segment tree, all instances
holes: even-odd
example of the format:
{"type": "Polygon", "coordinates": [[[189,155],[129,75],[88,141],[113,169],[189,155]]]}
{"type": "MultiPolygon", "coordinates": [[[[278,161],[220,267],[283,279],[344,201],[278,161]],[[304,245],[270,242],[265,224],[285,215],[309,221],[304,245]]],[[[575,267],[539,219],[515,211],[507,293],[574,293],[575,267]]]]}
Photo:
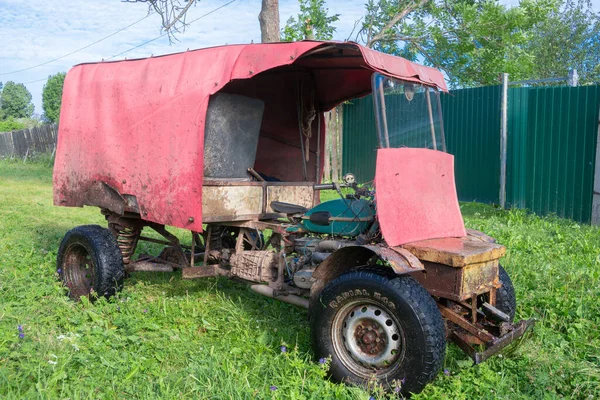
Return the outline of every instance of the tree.
{"type": "Polygon", "coordinates": [[[297,21],[293,16],[289,18],[286,25],[283,30],[282,35],[282,40],[287,42],[305,40],[303,39],[331,40],[336,29],[332,24],[339,20],[339,14],[328,15],[329,10],[325,6],[325,0],[299,0],[300,6],[300,13],[297,17],[297,21]]]}
{"type": "MultiPolygon", "coordinates": [[[[161,17],[162,23],[162,27],[169,35],[170,40],[177,33],[184,31],[187,25],[186,20],[186,15],[190,8],[196,4],[199,0],[121,0],[125,2],[136,3],[147,3],[149,7],[149,12],[155,12],[161,17]]],[[[276,42],[280,40],[279,31],[280,31],[279,14],[279,0],[262,0],[262,6],[259,16],[259,20],[261,31],[261,40],[263,43],[268,42],[276,42]]]]}
{"type": "Polygon", "coordinates": [[[32,95],[22,83],[17,84],[9,80],[4,86],[0,95],[0,108],[5,118],[11,117],[16,118],[29,118],[33,114],[34,106],[31,101],[32,99],[32,95]]]}
{"type": "Polygon", "coordinates": [[[42,106],[44,113],[46,119],[51,122],[57,122],[59,118],[64,80],[67,73],[58,73],[49,77],[43,88],[42,97],[42,106]]]}
{"type": "Polygon", "coordinates": [[[535,62],[533,72],[530,78],[536,79],[567,76],[570,69],[577,69],[580,84],[590,84],[600,82],[600,16],[594,12],[590,0],[566,0],[561,7],[550,14],[549,18],[535,25],[531,39],[526,48],[533,55],[535,62]]]}
{"type": "Polygon", "coordinates": [[[357,39],[378,50],[398,55],[442,69],[447,73],[451,87],[497,84],[498,73],[507,72],[515,79],[524,79],[530,76],[535,64],[534,58],[525,50],[525,46],[530,40],[533,27],[548,16],[557,6],[556,0],[522,0],[518,6],[507,7],[494,0],[457,0],[452,2],[443,0],[367,0],[366,15],[357,39]]]}
{"type": "Polygon", "coordinates": [[[259,20],[261,32],[261,42],[265,43],[272,42],[276,42],[280,41],[280,35],[279,30],[280,30],[279,7],[278,0],[262,0],[262,7],[258,18],[259,20]]]}

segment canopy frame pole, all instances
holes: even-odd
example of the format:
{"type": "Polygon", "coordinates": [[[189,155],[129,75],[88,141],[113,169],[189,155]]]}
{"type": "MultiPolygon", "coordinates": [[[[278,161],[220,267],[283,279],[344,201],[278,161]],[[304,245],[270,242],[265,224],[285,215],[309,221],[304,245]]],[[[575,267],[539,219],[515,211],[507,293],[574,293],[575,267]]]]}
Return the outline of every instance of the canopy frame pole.
{"type": "Polygon", "coordinates": [[[441,94],[439,90],[435,90],[437,102],[438,110],[438,115],[441,133],[442,149],[443,152],[447,152],[447,147],[446,143],[444,126],[441,99],[441,94]]]}
{"type": "Polygon", "coordinates": [[[387,114],[385,100],[384,95],[383,80],[381,80],[381,82],[379,86],[379,90],[381,115],[383,124],[383,128],[386,148],[390,148],[389,135],[388,131],[387,118],[387,114]]]}
{"type": "Polygon", "coordinates": [[[426,86],[425,91],[428,107],[428,113],[429,117],[431,134],[432,138],[433,148],[435,150],[437,150],[437,144],[435,134],[435,128],[433,118],[432,107],[429,90],[431,90],[427,87],[426,86]]]}

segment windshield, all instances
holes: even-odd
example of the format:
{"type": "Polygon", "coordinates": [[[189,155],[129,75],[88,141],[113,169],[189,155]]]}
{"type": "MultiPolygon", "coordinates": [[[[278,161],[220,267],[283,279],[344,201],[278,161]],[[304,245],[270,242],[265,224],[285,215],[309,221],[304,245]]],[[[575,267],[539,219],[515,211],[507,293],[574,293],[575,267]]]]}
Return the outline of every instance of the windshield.
{"type": "Polygon", "coordinates": [[[446,151],[440,99],[439,92],[435,89],[411,82],[394,79],[375,73],[372,78],[373,95],[379,143],[380,148],[415,147],[446,151]]]}

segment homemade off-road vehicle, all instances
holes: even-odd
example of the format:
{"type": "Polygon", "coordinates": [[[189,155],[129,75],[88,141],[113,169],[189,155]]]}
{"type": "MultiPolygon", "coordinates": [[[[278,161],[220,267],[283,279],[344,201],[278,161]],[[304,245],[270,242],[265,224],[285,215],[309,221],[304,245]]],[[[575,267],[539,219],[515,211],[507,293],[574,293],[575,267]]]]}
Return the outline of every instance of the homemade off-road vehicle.
{"type": "Polygon", "coordinates": [[[224,46],[144,59],[77,65],[66,75],[54,175],[54,204],[61,206],[98,206],[107,219],[108,229],[93,225],[76,227],[66,234],[58,251],[57,270],[71,297],[112,295],[121,288],[126,272],[182,270],[183,279],[225,276],[251,282],[254,292],[307,308],[316,357],[331,357],[330,375],[336,381],[360,384],[375,380],[388,387],[401,387],[402,393],[418,392],[440,372],[448,338],[480,363],[523,335],[532,321],[513,322],[516,304],[512,283],[499,262],[506,249],[481,232],[465,231],[455,189],[452,156],[446,153],[438,92],[447,90],[441,72],[350,43],[310,42],[224,46]],[[354,175],[346,173],[343,182],[321,183],[325,131],[324,112],[340,103],[373,93],[376,125],[373,130],[374,145],[353,156],[376,158],[374,182],[359,185],[354,175]],[[165,245],[161,253],[153,256],[136,254],[136,245],[143,240],[165,245]],[[192,232],[189,246],[165,228],[172,225],[192,232]],[[320,203],[320,191],[329,190],[338,198],[320,203]],[[164,239],[142,235],[147,228],[159,233],[164,239]]]}

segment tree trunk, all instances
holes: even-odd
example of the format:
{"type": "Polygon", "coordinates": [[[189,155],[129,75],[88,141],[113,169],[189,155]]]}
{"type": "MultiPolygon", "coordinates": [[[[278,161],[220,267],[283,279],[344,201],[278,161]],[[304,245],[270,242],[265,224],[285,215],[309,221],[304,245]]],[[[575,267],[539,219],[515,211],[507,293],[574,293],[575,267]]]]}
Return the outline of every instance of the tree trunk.
{"type": "Polygon", "coordinates": [[[280,36],[279,7],[278,0],[262,0],[262,4],[261,11],[258,18],[260,23],[261,35],[261,39],[262,43],[275,42],[280,42],[280,36]]]}

